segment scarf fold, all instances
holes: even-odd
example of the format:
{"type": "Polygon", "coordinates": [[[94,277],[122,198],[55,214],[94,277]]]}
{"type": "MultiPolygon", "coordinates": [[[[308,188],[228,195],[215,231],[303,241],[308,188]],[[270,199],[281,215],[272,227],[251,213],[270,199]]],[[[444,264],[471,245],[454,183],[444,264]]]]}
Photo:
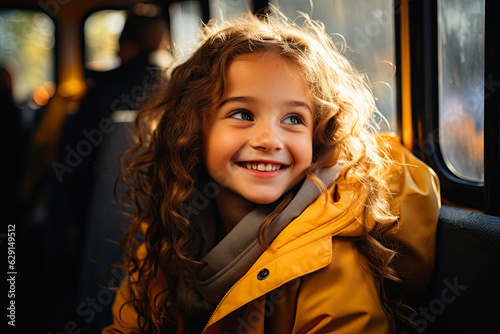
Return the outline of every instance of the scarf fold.
{"type": "MultiPolygon", "coordinates": [[[[188,319],[203,319],[207,321],[217,305],[226,293],[251,267],[264,251],[267,248],[258,242],[258,232],[262,222],[275,208],[271,205],[260,205],[248,214],[216,245],[214,232],[216,221],[215,208],[210,205],[192,219],[194,223],[200,227],[202,243],[202,254],[205,254],[200,261],[206,263],[199,271],[195,289],[188,289],[184,281],[180,282],[177,294],[180,305],[188,319]]],[[[312,203],[321,195],[320,191],[307,177],[295,196],[279,215],[275,218],[266,231],[266,240],[272,241],[291,221],[297,217],[312,203]]],[[[333,185],[342,169],[338,164],[330,168],[320,169],[314,173],[328,188],[333,185]]]]}

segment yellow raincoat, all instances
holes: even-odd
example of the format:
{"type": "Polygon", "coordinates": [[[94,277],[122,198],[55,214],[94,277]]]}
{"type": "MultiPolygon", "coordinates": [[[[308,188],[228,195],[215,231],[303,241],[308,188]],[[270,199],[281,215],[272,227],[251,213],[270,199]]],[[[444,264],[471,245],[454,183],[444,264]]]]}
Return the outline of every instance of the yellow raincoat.
{"type": "MultiPolygon", "coordinates": [[[[391,333],[395,331],[393,322],[383,311],[376,282],[367,269],[366,261],[358,252],[352,239],[360,235],[361,224],[366,223],[363,214],[364,197],[355,198],[354,206],[347,210],[353,200],[351,192],[338,180],[328,191],[328,199],[325,208],[325,196],[321,196],[285,227],[245,275],[232,286],[215,309],[203,333],[391,333]]],[[[436,226],[440,207],[439,182],[434,172],[410,153],[393,135],[384,137],[391,146],[390,153],[393,159],[400,162],[400,172],[391,173],[390,188],[393,193],[391,210],[400,217],[401,229],[395,238],[405,247],[405,269],[411,276],[411,286],[414,292],[422,292],[433,268],[436,226]]],[[[106,328],[102,333],[137,333],[137,314],[129,303],[123,308],[119,317],[120,308],[127,299],[127,289],[123,287],[118,291],[113,308],[114,324],[106,328]]]]}

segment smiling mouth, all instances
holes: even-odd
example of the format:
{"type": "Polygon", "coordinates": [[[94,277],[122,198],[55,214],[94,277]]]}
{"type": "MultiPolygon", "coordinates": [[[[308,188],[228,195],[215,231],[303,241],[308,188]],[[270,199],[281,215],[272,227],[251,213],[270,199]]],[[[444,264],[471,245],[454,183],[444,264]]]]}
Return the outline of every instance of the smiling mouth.
{"type": "Polygon", "coordinates": [[[281,170],[287,167],[286,165],[280,164],[267,163],[259,162],[236,162],[237,165],[244,168],[249,170],[253,170],[265,172],[269,172],[281,170]]]}

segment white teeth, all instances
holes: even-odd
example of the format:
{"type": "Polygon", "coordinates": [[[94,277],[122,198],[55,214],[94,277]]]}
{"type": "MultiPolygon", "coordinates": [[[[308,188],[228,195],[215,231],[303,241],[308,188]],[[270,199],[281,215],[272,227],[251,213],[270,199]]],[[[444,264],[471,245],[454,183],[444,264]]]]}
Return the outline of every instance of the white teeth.
{"type": "Polygon", "coordinates": [[[250,170],[266,171],[267,172],[280,170],[282,164],[258,163],[242,162],[244,163],[240,163],[240,166],[244,167],[250,170]]]}

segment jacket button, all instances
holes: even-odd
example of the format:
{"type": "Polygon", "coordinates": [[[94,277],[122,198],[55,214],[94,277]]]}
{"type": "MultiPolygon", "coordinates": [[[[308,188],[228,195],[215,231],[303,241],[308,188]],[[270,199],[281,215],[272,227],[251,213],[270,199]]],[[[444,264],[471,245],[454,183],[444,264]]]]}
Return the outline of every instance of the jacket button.
{"type": "Polygon", "coordinates": [[[267,278],[269,275],[269,270],[267,269],[263,269],[258,273],[257,277],[259,280],[263,280],[267,278]]]}

